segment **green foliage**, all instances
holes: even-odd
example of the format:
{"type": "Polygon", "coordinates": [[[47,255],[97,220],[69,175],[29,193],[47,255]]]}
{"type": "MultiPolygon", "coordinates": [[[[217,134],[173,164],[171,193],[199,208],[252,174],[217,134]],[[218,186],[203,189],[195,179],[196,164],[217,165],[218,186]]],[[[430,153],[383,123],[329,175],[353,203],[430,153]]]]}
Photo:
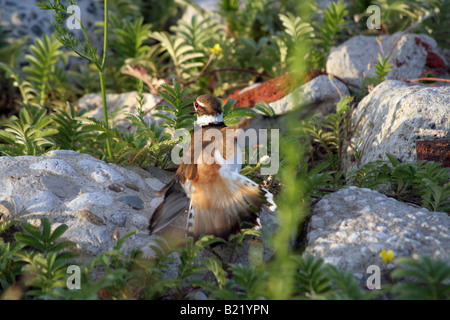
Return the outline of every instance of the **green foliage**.
{"type": "Polygon", "coordinates": [[[299,256],[294,257],[298,270],[296,274],[296,284],[295,293],[303,296],[307,294],[312,299],[318,298],[328,293],[332,290],[331,285],[331,280],[327,276],[325,265],[322,259],[315,259],[311,254],[305,257],[299,256]]]}
{"type": "Polygon", "coordinates": [[[390,57],[383,58],[381,54],[378,54],[378,62],[376,65],[376,69],[377,81],[380,83],[384,81],[388,72],[390,71],[393,64],[389,63],[389,61],[390,57]]]}
{"type": "Polygon", "coordinates": [[[72,150],[81,152],[86,149],[89,144],[88,141],[97,136],[91,131],[83,125],[83,121],[81,119],[88,110],[81,110],[77,112],[73,104],[67,102],[68,109],[67,111],[60,109],[56,109],[52,116],[54,122],[54,126],[57,132],[52,138],[57,146],[66,150],[72,150]]]}
{"type": "Polygon", "coordinates": [[[166,122],[167,127],[174,131],[192,126],[196,117],[193,113],[193,110],[190,105],[194,102],[195,98],[187,98],[190,92],[187,88],[182,90],[181,85],[175,79],[173,82],[173,88],[165,84],[161,85],[166,91],[159,91],[159,93],[170,106],[158,106],[156,110],[165,112],[170,114],[158,113],[154,115],[162,119],[166,122]]]}
{"type": "MultiPolygon", "coordinates": [[[[66,1],[66,6],[59,1],[41,0],[37,4],[42,10],[50,10],[54,12],[52,15],[55,20],[53,23],[56,31],[57,37],[61,44],[70,49],[76,54],[94,65],[98,72],[99,76],[103,107],[104,124],[107,129],[109,125],[107,104],[106,100],[105,73],[106,63],[108,52],[108,0],[104,0],[104,13],[103,29],[104,33],[103,44],[103,54],[101,60],[97,55],[96,49],[92,44],[85,28],[82,22],[77,20],[83,32],[85,39],[85,43],[79,38],[75,38],[68,28],[65,27],[65,18],[64,13],[68,13],[69,1],[66,1]]],[[[111,141],[108,137],[106,141],[106,147],[109,159],[113,158],[111,147],[111,141]]],[[[70,0],[70,5],[75,5],[74,0],[70,0]]],[[[72,13],[72,18],[76,19],[75,15],[72,13]]]]}
{"type": "Polygon", "coordinates": [[[47,116],[47,110],[34,105],[24,105],[24,107],[20,110],[19,117],[13,116],[9,122],[3,124],[4,129],[0,130],[0,138],[6,142],[7,144],[0,145],[0,150],[3,155],[9,155],[13,156],[22,155],[39,155],[43,153],[46,147],[52,146],[55,143],[48,137],[57,133],[57,130],[48,126],[52,120],[51,118],[47,116]]]}
{"type": "Polygon", "coordinates": [[[417,258],[402,257],[395,260],[400,266],[392,272],[392,277],[397,283],[392,287],[392,292],[399,295],[398,298],[408,300],[416,299],[425,300],[446,300],[450,299],[450,265],[442,260],[433,261],[430,257],[424,256],[417,258]],[[404,279],[410,279],[408,282],[404,279]]]}
{"type": "Polygon", "coordinates": [[[186,41],[182,38],[173,36],[166,32],[152,32],[151,37],[158,41],[161,46],[169,55],[172,61],[174,70],[178,78],[182,81],[192,78],[195,72],[199,70],[198,68],[203,67],[205,64],[197,59],[204,57],[203,53],[195,51],[194,47],[186,43],[186,41]]]}
{"type": "MultiPolygon", "coordinates": [[[[230,262],[221,261],[214,255],[209,258],[203,252],[208,251],[214,254],[214,245],[226,245],[224,240],[210,236],[203,236],[195,242],[190,238],[186,239],[185,245],[175,250],[169,249],[161,242],[152,248],[159,257],[155,260],[143,259],[141,250],[133,250],[128,256],[121,252],[122,244],[137,231],[131,232],[118,240],[113,250],[101,254],[80,265],[81,277],[81,290],[69,290],[66,286],[66,271],[70,260],[76,256],[68,250],[74,243],[59,240],[67,229],[67,225],[61,225],[53,230],[48,219],[42,218],[40,229],[28,223],[22,223],[23,232],[15,232],[15,243],[5,242],[0,237],[0,297],[7,297],[6,291],[11,285],[28,286],[17,298],[40,299],[154,299],[162,298],[183,299],[192,290],[201,290],[208,293],[211,299],[275,299],[271,280],[277,277],[278,281],[285,279],[285,274],[280,273],[278,261],[268,261],[258,265],[246,266],[230,262]],[[178,278],[167,277],[165,273],[174,262],[173,252],[177,252],[178,278]],[[93,279],[91,275],[100,269],[103,277],[93,279]],[[209,271],[213,278],[204,278],[209,271]]],[[[324,263],[322,259],[307,255],[301,256],[295,254],[289,257],[292,269],[292,292],[284,298],[291,299],[369,299],[376,295],[391,293],[396,297],[402,299],[448,299],[450,292],[448,281],[450,276],[450,266],[442,260],[433,261],[427,256],[417,259],[402,257],[395,259],[398,267],[391,273],[395,283],[384,287],[376,293],[363,289],[351,273],[324,263]]],[[[240,244],[247,235],[260,236],[250,230],[231,239],[228,245],[234,247],[240,244]]],[[[0,222],[0,235],[17,222],[15,221],[0,222]]]]}
{"type": "Polygon", "coordinates": [[[348,13],[347,9],[347,5],[343,3],[343,0],[339,0],[338,2],[331,2],[331,5],[327,6],[324,12],[323,21],[319,24],[318,28],[319,32],[317,40],[318,46],[319,55],[318,60],[318,65],[320,69],[324,68],[327,57],[329,52],[335,41],[337,37],[339,32],[344,28],[345,24],[344,18],[348,13]]]}
{"type": "Polygon", "coordinates": [[[86,42],[84,42],[80,39],[75,37],[65,26],[66,17],[63,15],[67,12],[67,8],[71,5],[75,5],[75,0],[67,1],[65,5],[59,1],[41,0],[37,4],[42,10],[51,10],[55,13],[52,15],[55,20],[53,23],[56,31],[57,38],[63,46],[70,48],[75,53],[86,60],[95,64],[100,68],[100,64],[98,60],[96,49],[91,43],[83,24],[79,21],[82,28],[83,34],[85,37],[86,42]]]}
{"type": "Polygon", "coordinates": [[[134,133],[126,135],[126,146],[121,153],[119,160],[124,159],[129,160],[127,161],[137,163],[143,166],[150,164],[164,168],[168,161],[169,157],[169,153],[175,144],[175,141],[170,140],[170,135],[164,132],[164,128],[160,126],[155,122],[151,120],[147,122],[144,118],[144,113],[142,109],[143,103],[143,84],[141,81],[140,83],[137,100],[139,104],[137,110],[137,114],[128,114],[126,118],[131,124],[134,129],[134,133]]]}
{"type": "Polygon", "coordinates": [[[324,148],[326,157],[331,165],[331,169],[337,171],[340,169],[340,160],[342,156],[342,150],[348,128],[348,123],[347,119],[349,111],[349,105],[353,98],[348,96],[343,96],[337,105],[335,113],[331,113],[324,118],[309,121],[303,128],[310,134],[314,142],[320,143],[320,146],[324,148]]]}
{"type": "MultiPolygon", "coordinates": [[[[42,226],[41,230],[28,223],[22,223],[21,226],[24,232],[16,232],[14,235],[16,242],[11,243],[0,240],[0,283],[1,293],[11,286],[17,283],[19,275],[22,275],[21,280],[21,286],[31,286],[25,294],[30,297],[38,297],[47,293],[54,288],[65,286],[65,277],[67,264],[67,260],[75,257],[76,254],[65,250],[76,245],[69,241],[61,241],[58,239],[67,229],[67,225],[61,225],[51,231],[50,221],[46,218],[41,218],[41,224],[42,226]]],[[[17,222],[13,220],[0,223],[0,234],[17,222]]]]}
{"type": "Polygon", "coordinates": [[[239,1],[233,0],[222,0],[219,4],[219,14],[226,19],[228,31],[236,37],[240,36],[257,40],[271,33],[274,33],[277,28],[278,21],[276,15],[277,9],[283,11],[284,3],[278,3],[272,0],[263,0],[251,1],[247,0],[242,4],[243,8],[240,8],[240,4],[239,1]]]}
{"type": "Polygon", "coordinates": [[[374,87],[381,83],[385,80],[387,75],[392,68],[393,64],[389,63],[390,57],[388,57],[384,58],[379,52],[378,56],[378,60],[376,66],[375,64],[376,72],[375,70],[376,76],[371,76],[365,77],[363,78],[361,86],[361,90],[359,94],[360,98],[364,97],[366,94],[366,87],[370,85],[370,86],[374,87]]]}
{"type": "Polygon", "coordinates": [[[68,241],[55,242],[68,228],[68,226],[63,224],[51,231],[51,224],[49,218],[41,218],[41,230],[38,228],[28,223],[22,223],[21,226],[25,232],[19,232],[15,233],[15,239],[20,242],[37,250],[44,254],[55,253],[55,256],[50,258],[53,260],[62,260],[71,258],[75,256],[73,253],[65,252],[59,253],[63,250],[75,246],[75,243],[68,241]]]}
{"type": "Polygon", "coordinates": [[[28,47],[32,54],[27,54],[25,57],[29,65],[23,68],[28,80],[35,86],[39,94],[39,104],[44,106],[51,88],[54,86],[58,78],[58,74],[65,72],[58,64],[61,62],[67,63],[67,55],[60,49],[62,45],[57,39],[56,35],[54,34],[50,37],[45,34],[42,39],[37,38],[34,45],[28,47]]]}
{"type": "Polygon", "coordinates": [[[441,168],[439,163],[420,161],[416,163],[400,163],[393,155],[386,154],[393,168],[390,174],[390,182],[394,189],[396,197],[406,196],[410,193],[415,193],[422,196],[422,205],[430,210],[450,212],[450,183],[448,183],[450,176],[450,170],[447,168],[441,168]]]}
{"type": "Polygon", "coordinates": [[[422,206],[432,211],[437,211],[450,212],[450,186],[448,182],[450,176],[450,172],[448,168],[443,168],[440,163],[420,161],[416,163],[400,163],[393,155],[385,154],[390,162],[380,161],[370,162],[348,173],[346,184],[376,189],[381,185],[389,185],[394,191],[394,197],[399,199],[408,200],[415,202],[419,200],[422,206]]]}
{"type": "Polygon", "coordinates": [[[314,30],[309,23],[302,21],[300,17],[296,17],[291,13],[286,14],[288,15],[280,14],[279,13],[279,17],[283,24],[285,28],[285,32],[290,36],[293,42],[299,45],[305,40],[313,36],[313,32],[314,30]]]}
{"type": "Polygon", "coordinates": [[[427,6],[426,10],[432,15],[428,18],[423,20],[418,29],[422,32],[428,34],[433,37],[442,48],[450,49],[450,39],[449,35],[450,25],[450,2],[445,0],[430,0],[426,2],[427,6]]]}
{"type": "Polygon", "coordinates": [[[222,106],[223,112],[223,118],[225,125],[229,125],[237,123],[245,117],[251,117],[255,115],[256,114],[254,110],[250,108],[240,107],[234,107],[234,106],[237,101],[238,100],[231,99],[231,98],[227,100],[226,104],[222,106]]]}
{"type": "Polygon", "coordinates": [[[432,4],[436,3],[436,0],[415,1],[411,1],[381,0],[377,0],[372,3],[380,7],[382,27],[385,32],[389,34],[392,34],[399,31],[404,30],[408,27],[410,27],[422,19],[433,10],[436,6],[432,4]]]}
{"type": "Polygon", "coordinates": [[[122,72],[127,65],[141,65],[151,71],[156,70],[155,63],[159,62],[155,57],[155,49],[149,46],[151,41],[150,37],[152,25],[144,23],[143,17],[133,19],[129,17],[121,19],[115,14],[110,14],[110,49],[112,53],[109,58],[112,63],[107,68],[108,79],[115,91],[130,91],[134,89],[136,82],[130,81],[129,77],[125,76],[122,72]]]}
{"type": "Polygon", "coordinates": [[[391,170],[389,166],[382,161],[376,161],[370,162],[362,166],[347,173],[346,182],[347,185],[353,185],[361,188],[363,187],[373,189],[377,189],[381,185],[389,183],[391,170]]]}
{"type": "Polygon", "coordinates": [[[205,50],[209,47],[211,47],[215,44],[213,39],[220,28],[218,20],[211,18],[204,19],[200,21],[197,15],[193,15],[189,23],[180,19],[177,24],[170,29],[184,39],[186,43],[192,47],[196,51],[203,51],[204,55],[209,54],[210,53],[205,50]]]}
{"type": "Polygon", "coordinates": [[[264,115],[269,117],[273,117],[275,116],[275,112],[271,106],[265,102],[264,101],[260,101],[252,108],[262,113],[264,115]]]}
{"type": "Polygon", "coordinates": [[[27,81],[16,71],[8,65],[4,63],[0,62],[0,66],[6,73],[6,77],[11,78],[14,82],[14,86],[19,89],[23,104],[33,103],[37,103],[37,98],[39,94],[31,82],[27,81]]]}

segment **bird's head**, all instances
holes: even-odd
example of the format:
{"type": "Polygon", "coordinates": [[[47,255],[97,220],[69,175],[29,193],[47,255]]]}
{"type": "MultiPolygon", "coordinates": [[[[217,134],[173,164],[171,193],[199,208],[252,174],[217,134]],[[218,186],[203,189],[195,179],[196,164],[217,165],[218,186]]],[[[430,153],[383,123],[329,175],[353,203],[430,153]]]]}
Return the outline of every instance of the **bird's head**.
{"type": "Polygon", "coordinates": [[[194,102],[194,107],[197,114],[197,124],[201,126],[223,123],[223,112],[219,100],[213,96],[209,95],[202,95],[197,97],[197,98],[194,102]]]}

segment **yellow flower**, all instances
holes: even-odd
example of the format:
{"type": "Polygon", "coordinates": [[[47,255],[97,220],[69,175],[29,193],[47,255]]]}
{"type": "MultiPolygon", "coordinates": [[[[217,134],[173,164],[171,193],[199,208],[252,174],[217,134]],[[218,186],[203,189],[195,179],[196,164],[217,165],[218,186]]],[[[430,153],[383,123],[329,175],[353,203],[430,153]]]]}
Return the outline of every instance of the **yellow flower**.
{"type": "Polygon", "coordinates": [[[222,50],[221,46],[217,43],[213,46],[215,47],[209,48],[209,49],[211,53],[215,55],[219,54],[222,50]]]}
{"type": "Polygon", "coordinates": [[[393,251],[391,250],[390,250],[387,252],[383,249],[380,254],[380,255],[385,262],[388,263],[393,260],[395,256],[394,255],[393,251]]]}

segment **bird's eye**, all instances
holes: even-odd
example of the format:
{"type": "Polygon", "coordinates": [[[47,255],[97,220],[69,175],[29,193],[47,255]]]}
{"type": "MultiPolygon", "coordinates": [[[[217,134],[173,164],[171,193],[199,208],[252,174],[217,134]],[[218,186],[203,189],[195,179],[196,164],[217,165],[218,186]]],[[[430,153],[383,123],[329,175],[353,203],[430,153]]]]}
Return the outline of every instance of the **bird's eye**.
{"type": "Polygon", "coordinates": [[[194,107],[197,108],[199,107],[199,105],[197,101],[194,102],[194,107]]]}

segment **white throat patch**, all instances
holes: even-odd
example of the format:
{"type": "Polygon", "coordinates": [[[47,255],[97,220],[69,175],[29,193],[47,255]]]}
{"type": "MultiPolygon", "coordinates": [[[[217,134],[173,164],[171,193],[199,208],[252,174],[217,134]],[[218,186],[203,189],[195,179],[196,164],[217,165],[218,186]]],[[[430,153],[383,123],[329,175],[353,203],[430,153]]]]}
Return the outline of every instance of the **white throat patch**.
{"type": "Polygon", "coordinates": [[[206,115],[198,116],[197,119],[196,124],[200,126],[204,126],[212,124],[215,124],[223,122],[223,113],[221,113],[214,116],[212,115],[206,115]]]}

